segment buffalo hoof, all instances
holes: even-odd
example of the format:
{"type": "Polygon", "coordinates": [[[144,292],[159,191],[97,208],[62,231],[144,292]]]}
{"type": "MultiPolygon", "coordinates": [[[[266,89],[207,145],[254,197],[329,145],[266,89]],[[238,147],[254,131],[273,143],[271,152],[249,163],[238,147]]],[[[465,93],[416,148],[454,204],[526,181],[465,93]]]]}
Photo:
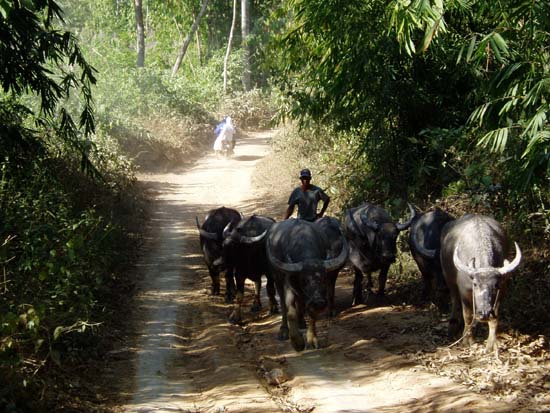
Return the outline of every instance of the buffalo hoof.
{"type": "Polygon", "coordinates": [[[254,303],[250,309],[251,313],[257,313],[261,311],[261,304],[255,303],[254,303]]]}
{"type": "Polygon", "coordinates": [[[225,297],[225,302],[226,304],[230,304],[233,303],[234,297],[231,295],[230,294],[226,294],[225,297]]]}
{"type": "Polygon", "coordinates": [[[270,308],[270,315],[274,315],[279,314],[279,310],[277,306],[275,306],[270,308]]]}
{"type": "Polygon", "coordinates": [[[362,294],[360,295],[356,295],[353,300],[352,305],[353,306],[359,305],[361,304],[365,304],[365,300],[362,294]]]}
{"type": "Polygon", "coordinates": [[[291,336],[291,343],[295,351],[299,352],[304,350],[305,348],[305,341],[302,335],[303,334],[298,334],[291,336]]]}
{"type": "Polygon", "coordinates": [[[448,333],[448,337],[449,339],[453,339],[458,335],[460,328],[460,323],[455,319],[450,319],[449,322],[448,333]]]}
{"type": "Polygon", "coordinates": [[[289,331],[287,327],[281,327],[278,334],[278,339],[281,341],[285,341],[289,339],[289,331]]]}
{"type": "Polygon", "coordinates": [[[307,344],[306,349],[319,349],[320,347],[317,337],[312,338],[314,339],[308,340],[307,344]]]}
{"type": "Polygon", "coordinates": [[[230,323],[234,325],[238,325],[242,324],[242,319],[238,317],[234,314],[231,314],[228,320],[229,322],[230,323]]]}

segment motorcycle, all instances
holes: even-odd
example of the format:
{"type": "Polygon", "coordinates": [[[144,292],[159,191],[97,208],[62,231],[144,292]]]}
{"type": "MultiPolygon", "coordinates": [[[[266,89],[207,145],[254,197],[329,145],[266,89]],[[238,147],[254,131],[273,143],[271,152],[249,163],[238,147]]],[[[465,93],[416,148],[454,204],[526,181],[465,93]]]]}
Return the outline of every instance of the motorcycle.
{"type": "Polygon", "coordinates": [[[223,157],[224,158],[230,158],[234,153],[234,147],[235,145],[234,140],[232,141],[223,140],[221,143],[221,150],[215,151],[218,159],[223,157]]]}

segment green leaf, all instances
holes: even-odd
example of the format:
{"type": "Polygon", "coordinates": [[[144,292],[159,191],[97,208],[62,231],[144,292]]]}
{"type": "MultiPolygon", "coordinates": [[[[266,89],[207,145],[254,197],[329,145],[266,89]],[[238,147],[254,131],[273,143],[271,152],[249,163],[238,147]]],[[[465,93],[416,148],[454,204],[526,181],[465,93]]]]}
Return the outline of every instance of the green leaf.
{"type": "Polygon", "coordinates": [[[477,35],[474,35],[471,40],[468,49],[466,56],[466,61],[469,62],[471,61],[472,55],[474,51],[477,39],[477,35]]]}
{"type": "Polygon", "coordinates": [[[64,327],[63,326],[59,326],[54,329],[53,337],[54,341],[58,339],[60,337],[64,330],[64,327]]]}

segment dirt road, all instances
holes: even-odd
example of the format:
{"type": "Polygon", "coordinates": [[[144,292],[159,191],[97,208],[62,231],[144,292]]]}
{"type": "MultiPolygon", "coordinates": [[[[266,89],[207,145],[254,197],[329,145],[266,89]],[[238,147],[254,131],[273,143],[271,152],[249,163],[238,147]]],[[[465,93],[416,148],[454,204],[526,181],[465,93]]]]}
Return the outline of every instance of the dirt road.
{"type": "Polygon", "coordinates": [[[279,342],[276,338],[280,317],[269,315],[265,304],[263,311],[253,317],[248,311],[252,294],[245,294],[244,326],[233,326],[226,321],[231,308],[219,297],[209,297],[209,278],[199,250],[195,216],[201,220],[209,209],[223,205],[240,209],[245,215],[255,212],[281,219],[286,199],[266,202],[262,196],[270,188],[252,187],[251,180],[258,163],[269,151],[270,132],[250,134],[239,143],[232,159],[218,159],[210,153],[184,173],[140,176],[154,196],[154,211],[144,254],[139,264],[140,290],[133,315],[136,332],[133,366],[120,364],[121,390],[128,402],[119,411],[134,412],[312,412],[430,412],[443,411],[502,412],[514,410],[510,405],[489,400],[442,376],[431,374],[402,355],[403,350],[420,351],[427,341],[418,336],[418,325],[432,321],[429,314],[415,311],[406,306],[351,307],[351,277],[345,274],[340,277],[337,287],[337,318],[320,322],[319,335],[323,348],[295,353],[288,342],[279,342]]]}

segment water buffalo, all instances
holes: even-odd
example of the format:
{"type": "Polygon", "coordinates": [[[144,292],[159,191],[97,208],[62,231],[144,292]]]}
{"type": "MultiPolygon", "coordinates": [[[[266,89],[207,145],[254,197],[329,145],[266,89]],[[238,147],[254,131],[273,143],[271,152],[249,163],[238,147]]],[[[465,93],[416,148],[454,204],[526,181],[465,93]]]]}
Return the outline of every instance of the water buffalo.
{"type": "Polygon", "coordinates": [[[443,275],[439,256],[440,250],[440,237],[443,226],[455,218],[438,208],[432,211],[416,215],[411,224],[409,236],[409,244],[412,255],[417,264],[422,276],[424,285],[423,296],[425,300],[432,299],[433,301],[441,311],[447,311],[448,295],[448,290],[443,275]]]}
{"type": "MultiPolygon", "coordinates": [[[[333,217],[324,216],[315,221],[315,224],[320,227],[327,237],[330,244],[330,256],[336,257],[343,248],[344,237],[341,228],[340,221],[333,217]]],[[[328,295],[328,313],[331,317],[335,315],[335,308],[334,304],[335,294],[335,285],[340,270],[345,265],[345,261],[340,267],[328,273],[327,274],[329,284],[328,295]]]]}
{"type": "Polygon", "coordinates": [[[289,338],[295,350],[300,351],[304,349],[306,344],[299,328],[305,313],[309,314],[310,320],[307,331],[307,345],[318,349],[318,339],[316,335],[316,319],[328,306],[329,274],[344,266],[348,256],[348,247],[345,238],[341,238],[342,247],[336,256],[332,256],[333,244],[319,225],[299,219],[289,219],[272,225],[267,237],[266,252],[279,295],[282,309],[282,323],[279,333],[279,339],[284,340],[289,338]]]}
{"type": "Polygon", "coordinates": [[[204,221],[201,226],[197,217],[196,222],[200,235],[200,244],[204,259],[209,271],[210,276],[212,280],[212,287],[211,291],[213,295],[220,295],[220,281],[219,276],[221,271],[225,270],[226,288],[225,299],[228,303],[233,301],[235,288],[234,275],[234,268],[230,266],[226,266],[218,260],[222,255],[223,230],[229,225],[233,226],[237,225],[241,219],[241,214],[237,211],[233,209],[224,207],[210,210],[207,214],[204,221]]]}
{"type": "Polygon", "coordinates": [[[237,291],[236,296],[236,303],[229,319],[231,323],[240,323],[242,319],[241,310],[244,292],[244,286],[246,277],[255,283],[255,296],[251,312],[258,312],[261,307],[260,295],[262,274],[266,275],[267,281],[266,287],[270,303],[270,312],[273,314],[279,312],[275,295],[275,287],[273,279],[268,270],[268,265],[265,247],[265,241],[267,232],[276,221],[271,218],[259,215],[253,215],[242,219],[233,229],[228,228],[223,232],[224,239],[222,256],[217,264],[224,262],[227,266],[235,268],[235,278],[237,291]]]}
{"type": "Polygon", "coordinates": [[[367,288],[371,290],[373,285],[371,272],[380,270],[379,277],[378,295],[383,297],[389,268],[396,258],[396,242],[398,234],[409,227],[415,215],[415,211],[412,205],[408,204],[411,216],[405,223],[394,223],[386,211],[382,208],[365,202],[360,206],[347,211],[344,223],[344,232],[349,243],[350,251],[349,256],[354,268],[355,274],[353,293],[353,305],[364,303],[363,290],[363,273],[367,273],[367,288]]]}
{"type": "Polygon", "coordinates": [[[486,347],[487,351],[497,351],[496,333],[498,322],[498,308],[504,292],[504,287],[510,275],[518,266],[521,260],[521,252],[517,243],[515,243],[515,257],[511,263],[506,258],[508,250],[508,238],[499,223],[492,218],[486,216],[474,214],[468,214],[447,224],[443,229],[441,236],[441,249],[440,258],[444,276],[450,291],[452,308],[449,323],[449,335],[454,337],[459,331],[459,312],[461,306],[464,326],[463,337],[465,343],[469,345],[473,342],[471,328],[474,318],[489,323],[489,333],[486,347]]]}

